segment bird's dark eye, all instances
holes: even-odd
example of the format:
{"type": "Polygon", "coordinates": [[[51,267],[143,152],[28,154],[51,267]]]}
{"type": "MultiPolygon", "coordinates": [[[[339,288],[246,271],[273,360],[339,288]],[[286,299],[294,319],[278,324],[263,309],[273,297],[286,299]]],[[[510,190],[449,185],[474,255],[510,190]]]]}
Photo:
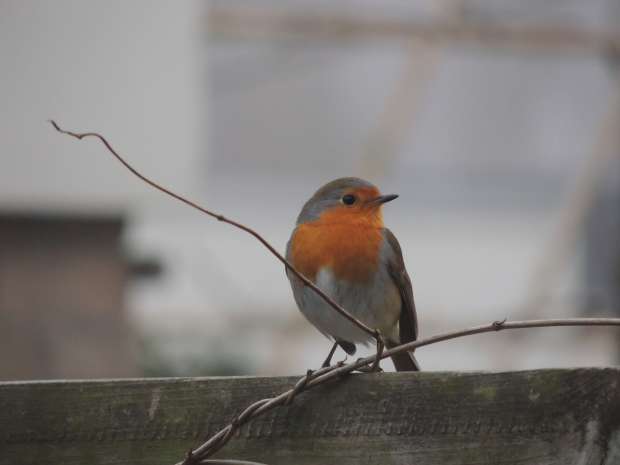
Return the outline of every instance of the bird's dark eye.
{"type": "Polygon", "coordinates": [[[347,205],[351,205],[355,203],[356,199],[357,198],[353,195],[349,194],[342,196],[342,202],[347,205]]]}

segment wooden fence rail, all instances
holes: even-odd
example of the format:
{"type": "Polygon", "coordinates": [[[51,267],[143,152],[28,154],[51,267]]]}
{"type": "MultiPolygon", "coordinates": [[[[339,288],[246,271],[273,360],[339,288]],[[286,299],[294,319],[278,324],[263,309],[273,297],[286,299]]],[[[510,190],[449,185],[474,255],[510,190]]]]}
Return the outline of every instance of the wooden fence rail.
{"type": "MultiPolygon", "coordinates": [[[[584,368],[494,373],[456,372],[391,373],[355,375],[299,395],[291,405],[274,410],[252,421],[219,453],[218,457],[251,460],[273,465],[331,465],[376,464],[386,465],[439,464],[562,464],[620,464],[620,368],[584,368]]],[[[299,378],[229,377],[225,378],[155,379],[80,381],[0,382],[0,465],[42,464],[89,465],[106,464],[173,464],[253,401],[274,395],[291,387],[299,378]]]]}

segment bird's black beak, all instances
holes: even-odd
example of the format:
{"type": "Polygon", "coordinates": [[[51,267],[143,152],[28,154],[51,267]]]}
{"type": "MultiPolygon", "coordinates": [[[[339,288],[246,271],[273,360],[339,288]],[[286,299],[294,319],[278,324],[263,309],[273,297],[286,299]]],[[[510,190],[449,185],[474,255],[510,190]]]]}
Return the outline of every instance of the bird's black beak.
{"type": "Polygon", "coordinates": [[[389,202],[399,197],[395,194],[390,194],[388,195],[382,195],[375,198],[371,200],[371,203],[379,205],[389,202]]]}

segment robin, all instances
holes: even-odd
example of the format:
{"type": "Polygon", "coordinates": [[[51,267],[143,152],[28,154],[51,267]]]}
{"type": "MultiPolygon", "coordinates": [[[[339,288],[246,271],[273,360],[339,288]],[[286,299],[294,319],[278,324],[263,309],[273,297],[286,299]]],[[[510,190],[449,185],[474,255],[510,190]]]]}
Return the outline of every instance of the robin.
{"type": "MultiPolygon", "coordinates": [[[[416,313],[411,282],[406,270],[400,246],[394,234],[383,225],[382,205],[395,199],[398,195],[384,195],[371,183],[358,178],[348,177],[334,180],[321,187],[304,205],[297,219],[296,226],[287,245],[286,258],[297,270],[364,324],[379,331],[388,347],[416,340],[418,334],[416,313]]],[[[334,343],[323,366],[329,366],[335,349],[339,346],[350,355],[355,354],[357,343],[368,344],[372,337],[337,312],[293,274],[287,271],[295,300],[300,310],[308,320],[334,343]]],[[[412,353],[404,352],[392,357],[396,371],[415,371],[421,369],[412,353]]]]}

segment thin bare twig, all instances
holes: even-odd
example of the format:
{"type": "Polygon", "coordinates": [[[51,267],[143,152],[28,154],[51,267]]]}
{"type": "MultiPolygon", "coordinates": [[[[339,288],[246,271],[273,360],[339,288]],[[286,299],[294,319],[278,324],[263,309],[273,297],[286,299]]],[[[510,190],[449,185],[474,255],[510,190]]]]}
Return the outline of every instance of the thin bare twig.
{"type": "MultiPolygon", "coordinates": [[[[505,319],[485,325],[444,333],[397,346],[380,354],[363,358],[348,364],[342,363],[321,369],[315,372],[310,371],[296,383],[294,387],[272,398],[263,399],[250,405],[228,425],[212,436],[204,443],[192,451],[192,456],[198,460],[209,457],[222,448],[239,428],[252,419],[279,406],[290,404],[294,396],[302,392],[334,379],[342,378],[354,371],[401,352],[412,351],[417,348],[453,339],[484,333],[515,329],[566,326],[620,326],[620,318],[574,318],[568,319],[533,320],[515,321],[510,322],[505,319]]],[[[175,465],[188,465],[192,462],[183,461],[175,465]]]]}
{"type": "Polygon", "coordinates": [[[77,133],[72,131],[62,129],[54,120],[49,120],[53,127],[60,133],[71,136],[80,140],[90,137],[99,139],[113,156],[127,168],[130,172],[143,181],[158,190],[188,205],[193,208],[218,220],[236,227],[248,233],[254,237],[276,257],[290,271],[324,300],[328,304],[344,317],[375,339],[379,338],[377,331],[370,328],[353,316],[346,310],[327,295],[311,281],[298,271],[264,238],[257,232],[249,227],[235,221],[227,218],[223,215],[215,213],[180,195],[162,186],[143,175],[118,154],[105,137],[98,133],[94,132],[77,133]]]}

